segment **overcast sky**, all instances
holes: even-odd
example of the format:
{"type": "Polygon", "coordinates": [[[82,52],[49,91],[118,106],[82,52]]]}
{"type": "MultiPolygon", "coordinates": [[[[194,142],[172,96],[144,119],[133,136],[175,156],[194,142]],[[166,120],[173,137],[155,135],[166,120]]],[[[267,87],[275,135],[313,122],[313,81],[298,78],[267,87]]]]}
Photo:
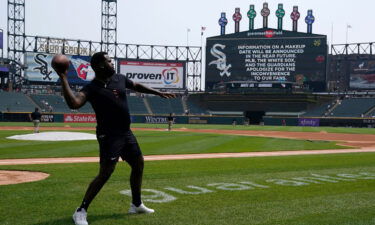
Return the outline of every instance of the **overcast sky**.
{"type": "MultiPolygon", "coordinates": [[[[219,35],[220,28],[217,23],[221,12],[226,12],[229,22],[227,26],[227,33],[232,33],[234,29],[234,23],[232,17],[235,7],[240,7],[243,18],[241,22],[241,31],[248,31],[248,19],[246,15],[250,4],[255,4],[257,15],[255,22],[255,28],[261,28],[262,22],[260,11],[264,1],[256,0],[191,0],[187,1],[177,0],[118,0],[118,42],[122,43],[139,44],[186,45],[189,39],[189,45],[199,46],[201,42],[200,32],[201,26],[207,27],[204,37],[219,35]],[[192,29],[189,33],[187,39],[187,28],[192,29]]],[[[278,3],[283,3],[287,14],[284,18],[284,29],[291,30],[292,24],[290,17],[293,5],[298,5],[301,16],[299,23],[299,31],[306,32],[305,16],[308,9],[313,9],[316,20],[313,26],[313,33],[328,35],[328,41],[331,42],[332,24],[333,26],[333,44],[345,43],[346,37],[347,23],[351,26],[348,37],[349,42],[368,42],[375,41],[374,16],[375,0],[359,0],[355,1],[343,0],[283,0],[271,0],[267,2],[272,13],[269,19],[269,27],[277,28],[277,20],[275,13],[278,3]]],[[[100,41],[101,23],[101,0],[26,0],[26,34],[57,37],[100,41]]],[[[0,28],[7,31],[7,0],[0,0],[0,28]]]]}

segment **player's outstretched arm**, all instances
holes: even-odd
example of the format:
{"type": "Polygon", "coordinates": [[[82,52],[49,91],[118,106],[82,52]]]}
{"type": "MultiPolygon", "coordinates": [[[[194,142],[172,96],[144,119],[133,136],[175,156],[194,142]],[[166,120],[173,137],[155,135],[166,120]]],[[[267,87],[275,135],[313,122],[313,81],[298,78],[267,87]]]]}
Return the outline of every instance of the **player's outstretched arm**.
{"type": "Polygon", "coordinates": [[[161,92],[157,90],[151,88],[139,83],[135,82],[132,83],[134,84],[132,89],[135,91],[148,94],[152,94],[157,95],[163,98],[176,98],[176,95],[171,93],[163,92],[161,92]]]}
{"type": "Polygon", "coordinates": [[[86,102],[86,95],[84,92],[80,92],[74,93],[71,89],[70,87],[66,76],[65,75],[63,79],[60,75],[60,77],[61,81],[63,90],[63,94],[66,102],[70,109],[77,109],[83,106],[86,102]]]}
{"type": "Polygon", "coordinates": [[[66,56],[62,55],[56,55],[52,60],[52,66],[60,78],[64,97],[67,104],[71,109],[77,109],[81,107],[85,104],[86,100],[86,94],[83,92],[79,92],[75,94],[71,89],[69,85],[67,76],[69,67],[69,61],[66,56]]]}

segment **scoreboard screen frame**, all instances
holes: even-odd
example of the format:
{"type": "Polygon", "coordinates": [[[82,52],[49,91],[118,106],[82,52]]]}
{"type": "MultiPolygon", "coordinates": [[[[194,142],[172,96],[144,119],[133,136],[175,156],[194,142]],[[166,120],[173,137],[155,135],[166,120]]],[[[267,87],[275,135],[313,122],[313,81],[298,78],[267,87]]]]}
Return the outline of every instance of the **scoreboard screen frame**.
{"type": "Polygon", "coordinates": [[[296,85],[303,86],[312,91],[326,91],[326,85],[327,61],[328,53],[327,36],[322,35],[263,28],[256,30],[243,32],[207,38],[206,53],[206,90],[212,90],[215,84],[222,82],[254,82],[265,83],[269,82],[292,83],[296,85]]]}

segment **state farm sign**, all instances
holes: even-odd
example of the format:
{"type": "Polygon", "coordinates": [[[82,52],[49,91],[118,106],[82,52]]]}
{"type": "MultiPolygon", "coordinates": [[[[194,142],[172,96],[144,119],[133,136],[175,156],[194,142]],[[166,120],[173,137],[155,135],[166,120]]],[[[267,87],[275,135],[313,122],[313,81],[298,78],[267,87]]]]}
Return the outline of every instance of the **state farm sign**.
{"type": "Polygon", "coordinates": [[[64,114],[64,123],[96,123],[96,118],[95,114],[64,114]]]}

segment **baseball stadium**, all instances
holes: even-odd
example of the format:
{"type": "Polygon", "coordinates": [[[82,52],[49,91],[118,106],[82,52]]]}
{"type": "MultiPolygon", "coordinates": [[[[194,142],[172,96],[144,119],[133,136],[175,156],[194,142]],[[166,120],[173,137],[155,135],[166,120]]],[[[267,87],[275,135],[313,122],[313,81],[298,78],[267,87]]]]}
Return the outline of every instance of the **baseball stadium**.
{"type": "Polygon", "coordinates": [[[184,225],[375,225],[375,80],[375,46],[372,42],[336,44],[328,43],[327,34],[314,33],[315,12],[320,8],[300,12],[297,5],[291,8],[275,3],[251,4],[249,9],[234,8],[216,12],[219,33],[205,37],[206,27],[201,27],[201,46],[184,45],[134,44],[123,43],[117,37],[117,17],[122,13],[117,0],[94,1],[101,12],[101,37],[97,40],[85,40],[66,37],[40,36],[26,33],[26,5],[34,2],[22,0],[7,0],[7,31],[0,30],[0,225],[61,225],[72,224],[113,225],[117,224],[184,225]],[[134,133],[137,153],[131,153],[134,142],[127,140],[119,154],[110,163],[105,152],[118,144],[117,134],[103,128],[116,129],[124,124],[131,127],[123,131],[134,133]],[[107,164],[113,165],[113,169],[91,199],[89,192],[107,164]],[[135,185],[133,157],[143,157],[139,186],[135,185]],[[118,114],[117,104],[110,108],[109,100],[121,101],[121,106],[126,108],[125,114],[118,114]],[[107,80],[99,80],[109,69],[98,65],[107,65],[114,70],[107,80]],[[103,53],[109,62],[98,62],[95,55],[103,53]],[[119,90],[111,87],[119,80],[126,80],[119,90]],[[246,29],[241,29],[240,22],[250,23],[246,29]],[[104,98],[103,90],[109,90],[111,97],[104,98]],[[141,201],[135,190],[141,186],[141,201]],[[272,28],[269,21],[277,21],[277,27],[272,28]],[[228,31],[228,24],[233,24],[234,32],[228,31]],[[285,29],[286,23],[292,24],[292,30],[285,29]],[[263,23],[258,29],[255,20],[263,23]]]}

